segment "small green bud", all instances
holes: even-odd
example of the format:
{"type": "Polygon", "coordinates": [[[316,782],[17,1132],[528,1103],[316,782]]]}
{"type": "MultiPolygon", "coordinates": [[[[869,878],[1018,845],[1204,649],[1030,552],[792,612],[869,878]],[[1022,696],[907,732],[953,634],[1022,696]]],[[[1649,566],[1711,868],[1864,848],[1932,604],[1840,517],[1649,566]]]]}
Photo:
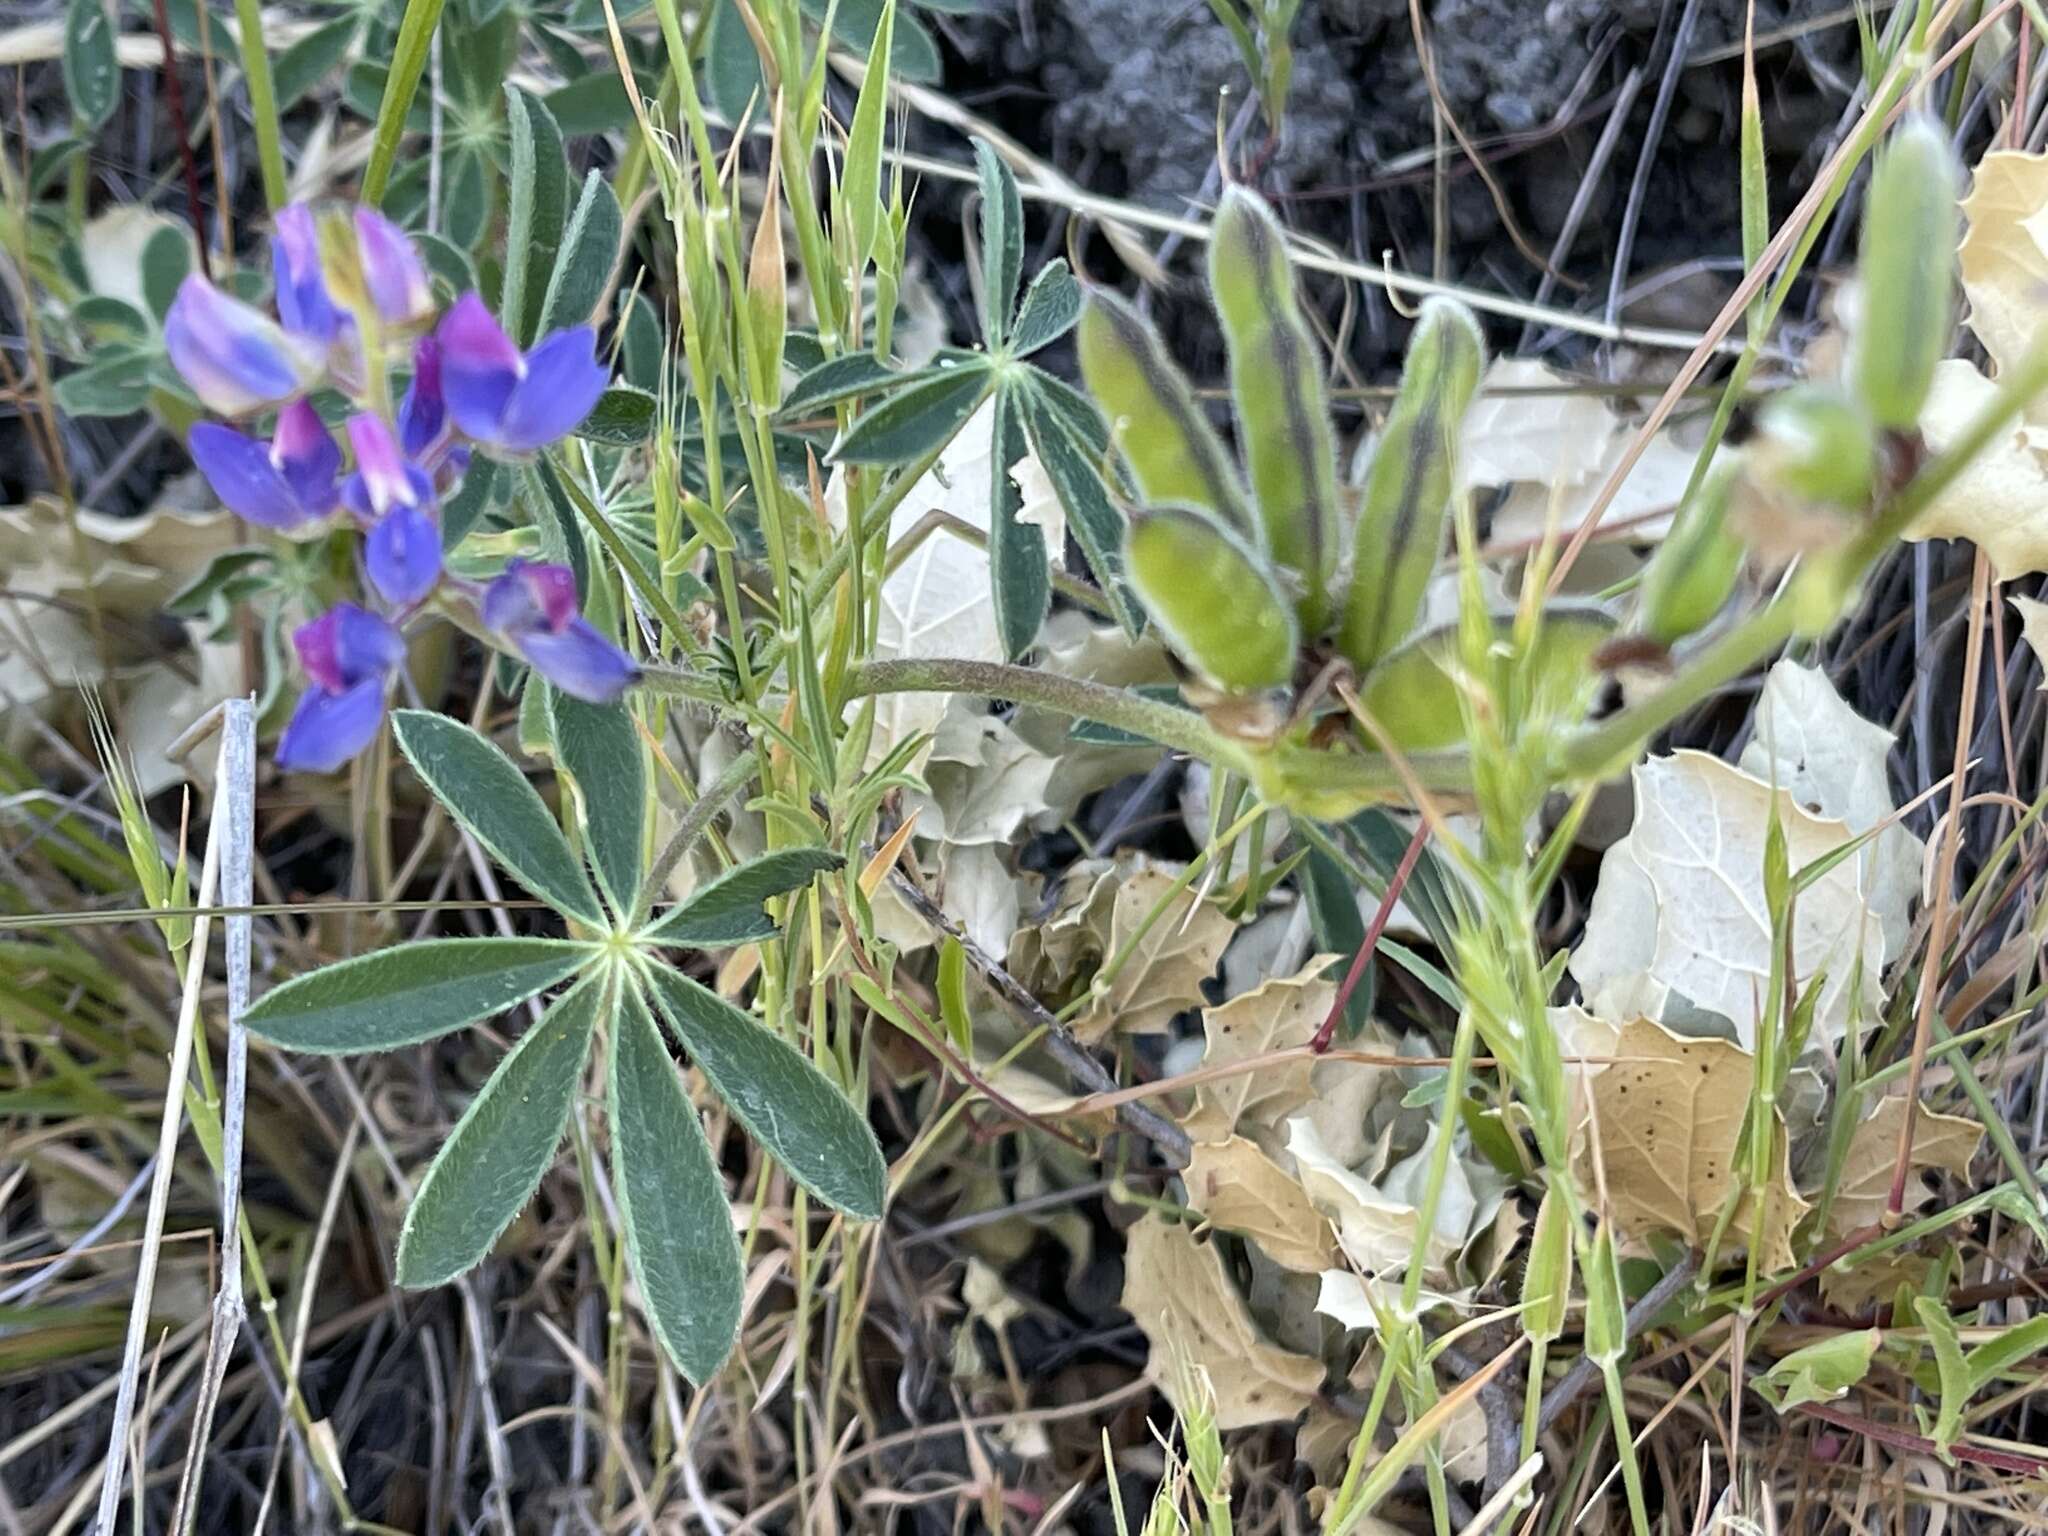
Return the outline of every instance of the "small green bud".
{"type": "Polygon", "coordinates": [[[1445,543],[1445,529],[1456,485],[1455,454],[1462,421],[1476,391],[1484,364],[1484,336],[1470,311],[1453,299],[1429,299],[1412,335],[1400,386],[1370,464],[1355,534],[1350,583],[1338,637],[1339,649],[1363,674],[1408,636],[1445,543]]]}
{"type": "Polygon", "coordinates": [[[1648,637],[1666,646],[1705,627],[1722,609],[1739,581],[1745,550],[1727,524],[1731,493],[1740,471],[1732,461],[1712,469],[1693,497],[1680,509],[1667,536],[1646,567],[1642,583],[1642,628],[1648,637]]]}
{"type": "Polygon", "coordinates": [[[1880,461],[1874,423],[1858,402],[1830,386],[1804,383],[1779,391],[1765,402],[1758,414],[1757,433],[1750,455],[1751,469],[1761,487],[1807,502],[1846,508],[1867,506],[1874,490],[1880,461]]]}
{"type": "Polygon", "coordinates": [[[1604,1369],[1619,1362],[1626,1351],[1626,1309],[1623,1301],[1618,1262],[1611,1227],[1606,1221],[1601,1222],[1587,1258],[1584,1270],[1585,1297],[1584,1354],[1604,1369]]]}
{"type": "MultiPolygon", "coordinates": [[[[1458,673],[1461,669],[1460,632],[1455,624],[1421,635],[1387,655],[1368,677],[1359,702],[1395,747],[1406,753],[1440,751],[1459,745],[1465,737],[1463,713],[1458,707],[1458,673]]],[[[1526,698],[1542,700],[1551,706],[1587,691],[1593,676],[1591,657],[1613,635],[1614,621],[1604,610],[1575,606],[1545,612],[1532,655],[1523,661],[1517,684],[1526,698]]],[[[1513,638],[1513,619],[1503,616],[1491,620],[1497,643],[1508,644],[1513,638]]]]}
{"type": "Polygon", "coordinates": [[[1522,1330],[1533,1340],[1551,1343],[1562,1334],[1569,1304],[1573,1269],[1572,1219],[1566,1202],[1553,1190],[1544,1196],[1535,1222],[1520,1295],[1522,1330]]]}
{"type": "Polygon", "coordinates": [[[1165,507],[1145,510],[1134,517],[1126,542],[1126,569],[1133,586],[1177,655],[1211,681],[1230,692],[1251,692],[1281,686],[1293,676],[1299,639],[1293,608],[1263,557],[1210,513],[1192,507],[1165,507]]]}
{"type": "Polygon", "coordinates": [[[1875,159],[1867,201],[1860,254],[1860,316],[1847,371],[1864,408],[1879,426],[1900,431],[1913,427],[1930,390],[1937,364],[1949,351],[1954,319],[1953,292],[1959,221],[1960,171],[1947,134],[1933,119],[1919,113],[1904,120],[1875,159]]]}

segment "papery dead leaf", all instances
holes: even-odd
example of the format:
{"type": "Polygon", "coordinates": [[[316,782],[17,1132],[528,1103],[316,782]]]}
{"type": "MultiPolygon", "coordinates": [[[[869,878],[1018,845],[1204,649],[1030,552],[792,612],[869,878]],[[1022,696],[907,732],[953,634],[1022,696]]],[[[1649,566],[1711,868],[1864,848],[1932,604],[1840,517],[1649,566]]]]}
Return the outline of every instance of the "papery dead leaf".
{"type": "MultiPolygon", "coordinates": [[[[2013,595],[2008,600],[2020,617],[2023,638],[2038,662],[2044,669],[2048,668],[2048,604],[2023,596],[2013,595]]],[[[2044,671],[2044,680],[2037,685],[2037,689],[2048,688],[2048,670],[2044,671]]]]}
{"type": "Polygon", "coordinates": [[[1618,423],[1608,403],[1568,377],[1533,359],[1499,358],[1489,366],[1480,393],[1465,417],[1459,450],[1459,472],[1469,486],[1490,487],[1526,482],[1544,486],[1577,486],[1591,477],[1608,451],[1618,423]]]}
{"type": "MultiPolygon", "coordinates": [[[[1403,1275],[1414,1255],[1420,1215],[1415,1206],[1389,1195],[1337,1161],[1328,1151],[1310,1120],[1299,1116],[1287,1122],[1287,1150],[1295,1161],[1300,1184],[1314,1205],[1329,1218],[1345,1256],[1360,1274],[1372,1278],[1403,1275]]],[[[1431,1273],[1441,1270],[1463,1238],[1462,1226],[1453,1237],[1446,1235],[1441,1222],[1428,1243],[1424,1262],[1431,1273]]]]}
{"type": "Polygon", "coordinates": [[[1192,886],[1174,888],[1182,868],[1150,860],[1128,866],[1129,873],[1117,886],[1112,904],[1105,959],[1131,952],[1103,994],[1094,997],[1088,1010],[1072,1021],[1074,1035],[1090,1045],[1115,1032],[1137,1034],[1165,1032],[1174,1016],[1203,1002],[1202,984],[1212,975],[1234,930],[1231,921],[1192,886]]]}
{"type": "Polygon", "coordinates": [[[917,809],[920,835],[955,845],[1005,844],[1015,838],[1029,818],[1045,808],[1044,791],[1058,763],[1022,740],[1005,721],[984,713],[963,709],[956,698],[938,725],[924,773],[929,794],[907,796],[917,809]]]}
{"type": "MultiPolygon", "coordinates": [[[[1206,1044],[1200,1065],[1204,1068],[1223,1068],[1275,1051],[1307,1044],[1327,1015],[1335,994],[1334,980],[1323,977],[1337,957],[1317,955],[1295,976],[1273,979],[1222,1004],[1203,1009],[1206,1044]]],[[[1287,1063],[1208,1080],[1197,1085],[1195,1107],[1184,1123],[1191,1137],[1199,1141],[1223,1141],[1234,1134],[1274,1136],[1281,1121],[1309,1102],[1316,1063],[1306,1057],[1287,1063]]]]}
{"type": "MultiPolygon", "coordinates": [[[[1840,1239],[1881,1219],[1887,1207],[1907,1106],[1906,1097],[1894,1094],[1881,1098],[1852,1131],[1833,1199],[1827,1211],[1826,1234],[1832,1240],[1840,1239]]],[[[1932,1196],[1920,1175],[1938,1170],[1965,1180],[1984,1135],[1983,1127],[1971,1119],[1935,1113],[1923,1104],[1915,1116],[1905,1208],[1908,1213],[1925,1205],[1932,1196]]]]}
{"type": "Polygon", "coordinates": [[[1213,1225],[1251,1239],[1276,1263],[1300,1273],[1321,1273],[1335,1261],[1335,1241],[1328,1224],[1309,1201],[1301,1186],[1250,1140],[1234,1136],[1223,1142],[1195,1142],[1190,1163],[1183,1175],[1189,1205],[1213,1225]]]}
{"type": "Polygon", "coordinates": [[[1226,1273],[1215,1245],[1197,1243],[1188,1229],[1151,1212],[1128,1232],[1122,1304],[1151,1342],[1146,1375],[1171,1399],[1176,1387],[1175,1354],[1207,1373],[1212,1392],[1218,1429],[1229,1430],[1295,1417],[1314,1402],[1324,1376],[1322,1362],[1277,1348],[1261,1335],[1226,1273]]]}
{"type": "MultiPolygon", "coordinates": [[[[1741,1182],[1735,1160],[1753,1085],[1754,1059],[1725,1040],[1680,1038],[1652,1021],[1639,1019],[1623,1027],[1615,1048],[1616,1061],[1591,1076],[1589,1091],[1605,1191],[1614,1220],[1638,1244],[1651,1232],[1673,1233],[1699,1249],[1712,1233],[1727,1197],[1741,1182]]],[[[1768,1271],[1792,1267],[1791,1231],[1809,1208],[1790,1180],[1788,1145],[1780,1122],[1772,1186],[1760,1236],[1752,1196],[1744,1193],[1725,1234],[1731,1248],[1759,1241],[1761,1262],[1768,1271]]],[[[1598,1188],[1590,1133],[1575,1148],[1584,1189],[1598,1188]]]]}
{"type": "MultiPolygon", "coordinates": [[[[1966,538],[1979,545],[2002,580],[2013,580],[2030,572],[2048,570],[2048,513],[2043,510],[2048,493],[2048,461],[2041,450],[2048,445],[2048,426],[2021,418],[1994,436],[1937,497],[1906,534],[1909,539],[1966,538]]],[[[1956,445],[1977,415],[1996,397],[1998,387],[1965,361],[1949,359],[1937,365],[1932,391],[1922,410],[1920,427],[1930,449],[1941,453],[1956,445]]]]}
{"type": "MultiPolygon", "coordinates": [[[[1584,937],[1569,963],[1593,1013],[1618,1020],[1639,1012],[1667,1022],[1679,999],[1730,1022],[1745,1049],[1752,1042],[1769,983],[1772,933],[1763,882],[1767,825],[1774,798],[1794,871],[1848,842],[1847,825],[1807,813],[1787,792],[1703,752],[1683,751],[1649,759],[1634,769],[1637,814],[1631,832],[1605,854],[1584,937]]],[[[1839,1040],[1852,1010],[1850,979],[1860,971],[1864,1017],[1870,1016],[1889,952],[1857,859],[1843,860],[1804,890],[1795,907],[1792,938],[1792,979],[1801,986],[1826,973],[1814,1028],[1818,1040],[1839,1040]]]]}
{"type": "Polygon", "coordinates": [[[1968,225],[1957,254],[1961,281],[1969,303],[1967,322],[1998,369],[2008,368],[2021,361],[2048,325],[2043,299],[2048,293],[2048,155],[2011,151],[1986,153],[1973,172],[1971,189],[1961,205],[1968,225]]]}

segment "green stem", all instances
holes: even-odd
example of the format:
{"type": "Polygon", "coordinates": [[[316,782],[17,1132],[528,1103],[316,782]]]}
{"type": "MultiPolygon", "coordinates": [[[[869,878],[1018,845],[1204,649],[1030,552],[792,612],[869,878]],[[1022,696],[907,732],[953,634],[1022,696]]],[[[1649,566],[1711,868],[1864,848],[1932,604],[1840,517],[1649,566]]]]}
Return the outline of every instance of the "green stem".
{"type": "Polygon", "coordinates": [[[247,84],[265,199],[269,209],[274,213],[289,201],[288,179],[283,155],[279,112],[267,50],[264,41],[260,0],[236,0],[238,42],[243,70],[247,84]]]}
{"type": "Polygon", "coordinates": [[[369,206],[381,204],[414,96],[428,62],[432,37],[438,23],[445,0],[407,0],[374,130],[371,154],[362,181],[360,201],[369,206]]]}

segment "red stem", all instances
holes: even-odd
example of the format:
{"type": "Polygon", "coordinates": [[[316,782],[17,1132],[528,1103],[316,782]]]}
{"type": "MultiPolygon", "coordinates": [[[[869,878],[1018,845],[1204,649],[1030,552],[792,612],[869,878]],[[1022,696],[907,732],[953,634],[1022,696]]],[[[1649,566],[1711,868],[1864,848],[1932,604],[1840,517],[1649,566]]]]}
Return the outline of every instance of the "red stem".
{"type": "Polygon", "coordinates": [[[189,220],[194,231],[198,262],[202,275],[211,280],[209,245],[202,206],[196,157],[192,148],[181,83],[177,74],[174,41],[165,0],[154,0],[154,22],[164,53],[162,76],[167,105],[180,154],[189,220]]]}
{"type": "Polygon", "coordinates": [[[1381,898],[1380,904],[1342,984],[1338,990],[1329,1013],[1310,1043],[1312,1053],[1322,1054],[1330,1048],[1339,1022],[1376,949],[1393,909],[1410,877],[1428,837],[1427,820],[1420,822],[1381,898]]]}

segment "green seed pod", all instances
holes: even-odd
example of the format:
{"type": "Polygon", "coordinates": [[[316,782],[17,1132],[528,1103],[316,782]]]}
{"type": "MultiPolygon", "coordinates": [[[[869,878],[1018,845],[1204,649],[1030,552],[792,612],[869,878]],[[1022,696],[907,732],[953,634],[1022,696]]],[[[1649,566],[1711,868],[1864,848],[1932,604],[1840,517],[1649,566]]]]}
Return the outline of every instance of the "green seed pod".
{"type": "Polygon", "coordinates": [[[1643,633],[1666,647],[1706,626],[1723,608],[1739,581],[1745,548],[1728,526],[1728,509],[1739,469],[1732,460],[1712,468],[1694,496],[1678,512],[1668,533],[1643,573],[1641,610],[1643,633]]]}
{"type": "Polygon", "coordinates": [[[1209,265],[1210,284],[1229,345],[1232,386],[1240,439],[1268,552],[1284,576],[1299,584],[1297,610],[1305,633],[1319,634],[1330,616],[1332,584],[1339,555],[1338,497],[1322,357],[1297,308],[1292,275],[1279,224],[1258,196],[1235,186],[1225,195],[1214,226],[1209,265]]]}
{"type": "Polygon", "coordinates": [[[1751,471],[1761,486],[1806,502],[1846,508],[1867,506],[1874,490],[1880,458],[1874,424],[1858,402],[1829,385],[1798,384],[1771,395],[1758,413],[1756,437],[1749,456],[1751,471]]]}
{"type": "Polygon", "coordinates": [[[1132,307],[1105,291],[1090,292],[1077,329],[1077,351],[1086,386],[1119,431],[1120,445],[1147,503],[1177,503],[1207,508],[1246,536],[1255,528],[1237,470],[1199,407],[1184,375],[1172,360],[1155,330],[1132,307]]]}
{"type": "Polygon", "coordinates": [[[1569,1304],[1573,1271],[1572,1219],[1566,1203],[1553,1189],[1543,1197],[1534,1227],[1520,1295],[1522,1330],[1533,1340],[1550,1343],[1562,1335],[1569,1304]]]}
{"type": "Polygon", "coordinates": [[[1362,674],[1403,640],[1415,619],[1442,549],[1455,481],[1455,448],[1463,418],[1477,388],[1484,363],[1484,338],[1471,312],[1454,300],[1438,298],[1427,301],[1410,341],[1401,384],[1368,471],[1354,542],[1351,576],[1337,644],[1362,674]]]}
{"type": "MultiPolygon", "coordinates": [[[[1406,753],[1440,751],[1459,745],[1465,736],[1457,676],[1461,663],[1461,634],[1455,624],[1423,634],[1388,654],[1367,678],[1359,703],[1395,747],[1406,753]]],[[[1592,655],[1614,634],[1615,622],[1603,609],[1574,607],[1546,611],[1535,645],[1535,654],[1524,663],[1518,680],[1526,698],[1543,700],[1548,709],[1560,709],[1588,691],[1593,678],[1592,655]]],[[[1494,632],[1502,643],[1512,639],[1513,619],[1504,615],[1493,620],[1494,632]]]]}
{"type": "Polygon", "coordinates": [[[1860,317],[1847,371],[1854,389],[1871,418],[1881,427],[1900,431],[1913,427],[1931,388],[1936,366],[1949,350],[1954,320],[1954,272],[1958,245],[1960,173],[1948,136],[1931,117],[1916,115],[1905,119],[1875,160],[1868,196],[1860,250],[1860,317]]]}
{"type": "Polygon", "coordinates": [[[1206,510],[1187,507],[1164,507],[1142,511],[1133,520],[1126,542],[1126,574],[1177,655],[1228,692],[1253,692],[1285,684],[1293,675],[1299,638],[1293,611],[1271,570],[1257,552],[1206,510]]]}
{"type": "Polygon", "coordinates": [[[1621,1361],[1626,1350],[1626,1314],[1611,1226],[1602,1220],[1584,1268],[1585,1299],[1584,1354],[1604,1369],[1621,1361]]]}

